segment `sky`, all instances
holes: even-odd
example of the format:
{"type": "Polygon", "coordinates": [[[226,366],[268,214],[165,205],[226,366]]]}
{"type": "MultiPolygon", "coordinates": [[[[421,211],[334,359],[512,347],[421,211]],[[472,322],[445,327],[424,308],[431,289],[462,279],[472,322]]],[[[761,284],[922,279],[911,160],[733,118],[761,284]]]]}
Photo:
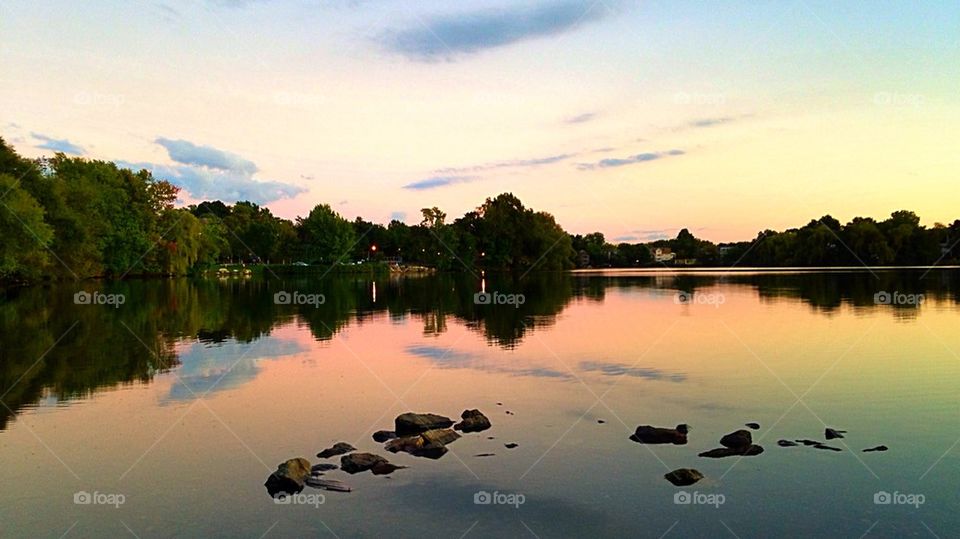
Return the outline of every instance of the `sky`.
{"type": "Polygon", "coordinates": [[[3,0],[0,4],[0,136],[29,158],[61,152],[150,170],[182,187],[181,202],[252,200],[287,218],[306,215],[315,204],[326,203],[349,219],[420,221],[420,208],[436,206],[456,217],[502,192],[513,192],[529,207],[550,212],[571,233],[603,232],[609,241],[643,241],[674,236],[681,227],[712,241],[748,240],[764,229],[785,229],[830,214],[844,222],[857,215],[881,218],[898,209],[916,210],[926,225],[960,219],[960,2],[686,1],[501,0],[476,2],[367,0],[197,0],[121,1],[3,0]]]}

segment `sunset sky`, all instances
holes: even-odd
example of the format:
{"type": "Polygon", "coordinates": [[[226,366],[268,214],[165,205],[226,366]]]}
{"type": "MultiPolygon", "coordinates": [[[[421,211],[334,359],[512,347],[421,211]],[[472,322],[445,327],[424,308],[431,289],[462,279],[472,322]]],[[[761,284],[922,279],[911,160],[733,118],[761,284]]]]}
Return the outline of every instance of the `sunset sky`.
{"type": "Polygon", "coordinates": [[[828,212],[844,222],[857,214],[881,218],[898,209],[916,210],[926,225],[960,219],[960,2],[684,1],[503,0],[478,2],[361,0],[220,0],[98,1],[6,0],[0,3],[0,135],[30,158],[60,152],[147,168],[183,187],[183,201],[250,199],[290,219],[325,201],[349,219],[419,221],[419,208],[436,205],[456,217],[498,193],[510,191],[534,208],[551,212],[570,233],[601,231],[612,241],[645,241],[675,234],[681,226],[714,241],[751,239],[762,229],[796,227],[828,212]]]}

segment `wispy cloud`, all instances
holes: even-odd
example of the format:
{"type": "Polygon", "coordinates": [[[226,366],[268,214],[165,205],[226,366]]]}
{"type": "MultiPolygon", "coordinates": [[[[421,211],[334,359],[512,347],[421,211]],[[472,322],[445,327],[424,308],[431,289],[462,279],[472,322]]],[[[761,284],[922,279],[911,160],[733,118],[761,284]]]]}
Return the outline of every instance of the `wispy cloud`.
{"type": "Polygon", "coordinates": [[[258,167],[251,161],[243,158],[238,155],[209,146],[195,144],[185,140],[175,140],[159,137],[154,141],[166,149],[171,159],[182,164],[199,166],[226,171],[231,171],[251,175],[258,171],[258,167]]]}
{"type": "Polygon", "coordinates": [[[681,382],[686,381],[686,375],[679,373],[672,373],[652,368],[644,368],[634,367],[622,364],[596,361],[585,361],[578,364],[581,370],[589,372],[597,372],[609,376],[628,376],[660,381],[681,382]]]}
{"type": "Polygon", "coordinates": [[[676,149],[666,151],[641,153],[621,158],[610,158],[601,160],[594,163],[581,163],[576,166],[581,170],[592,170],[600,168],[610,168],[652,161],[668,157],[682,155],[686,153],[682,150],[676,149]]]}
{"type": "Polygon", "coordinates": [[[476,353],[426,345],[419,346],[411,345],[406,348],[406,353],[427,359],[433,363],[439,368],[466,368],[507,374],[515,376],[528,376],[561,379],[567,380],[573,377],[568,373],[549,368],[532,366],[527,368],[516,368],[511,365],[505,366],[476,353]]]}
{"type": "Polygon", "coordinates": [[[687,125],[690,127],[709,127],[729,123],[737,120],[735,117],[731,117],[726,117],[704,118],[692,121],[687,125]]]}
{"type": "Polygon", "coordinates": [[[410,183],[403,186],[404,189],[417,190],[428,190],[455,184],[466,183],[479,179],[479,176],[435,176],[410,183]]]}
{"type": "Polygon", "coordinates": [[[438,16],[414,23],[406,28],[389,31],[379,36],[378,40],[385,49],[418,61],[432,61],[450,59],[535,38],[556,35],[574,30],[588,23],[602,19],[609,11],[589,0],[560,0],[533,6],[520,6],[497,10],[488,10],[465,14],[438,16]]]}
{"type": "Polygon", "coordinates": [[[73,143],[66,139],[56,139],[40,133],[32,132],[31,135],[34,139],[41,141],[41,144],[37,144],[36,147],[42,149],[46,149],[67,154],[78,155],[82,155],[86,153],[85,149],[73,143]]]}
{"type": "Polygon", "coordinates": [[[587,112],[565,119],[563,123],[570,124],[579,124],[588,122],[594,119],[599,115],[595,112],[587,112]]]}
{"type": "Polygon", "coordinates": [[[515,168],[533,167],[551,164],[563,161],[574,157],[579,154],[567,153],[548,156],[525,159],[515,159],[462,167],[451,167],[434,170],[435,173],[444,175],[453,174],[474,173],[500,169],[515,168]]]}

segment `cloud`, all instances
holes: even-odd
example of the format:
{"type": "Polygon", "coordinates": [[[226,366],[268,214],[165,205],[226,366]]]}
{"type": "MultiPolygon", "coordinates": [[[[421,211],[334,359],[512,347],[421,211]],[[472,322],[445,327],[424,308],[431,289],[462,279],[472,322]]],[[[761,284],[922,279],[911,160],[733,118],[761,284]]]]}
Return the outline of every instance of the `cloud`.
{"type": "Polygon", "coordinates": [[[237,201],[250,201],[260,205],[264,205],[281,199],[292,198],[307,190],[301,187],[276,181],[259,181],[245,175],[205,168],[185,165],[169,165],[149,163],[134,163],[123,161],[115,161],[118,166],[136,170],[143,169],[150,170],[155,177],[166,180],[180,187],[193,198],[199,200],[221,200],[229,203],[237,201]]]}
{"type": "Polygon", "coordinates": [[[436,176],[410,183],[403,186],[404,189],[419,190],[428,190],[455,184],[472,182],[480,178],[476,176],[436,176]]]}
{"type": "Polygon", "coordinates": [[[249,175],[255,174],[259,170],[254,163],[237,155],[209,146],[200,146],[185,140],[175,140],[159,137],[154,141],[166,149],[171,159],[182,164],[199,166],[226,171],[232,171],[249,175]]]}
{"type": "Polygon", "coordinates": [[[597,117],[598,113],[594,112],[587,112],[565,119],[563,123],[570,124],[576,124],[585,123],[590,121],[597,117]]]}
{"type": "Polygon", "coordinates": [[[434,170],[434,173],[441,175],[455,175],[467,173],[472,173],[509,168],[518,168],[533,167],[556,163],[569,159],[579,154],[566,153],[542,157],[526,159],[516,159],[482,164],[463,167],[451,167],[434,170]]]}
{"type": "Polygon", "coordinates": [[[173,384],[165,400],[190,400],[209,392],[225,391],[238,387],[255,379],[260,373],[259,362],[305,353],[308,349],[296,341],[267,336],[261,339],[256,344],[237,341],[232,338],[213,345],[201,342],[193,342],[178,354],[181,365],[178,371],[177,382],[173,384]]]}
{"type": "Polygon", "coordinates": [[[674,149],[667,151],[642,153],[622,158],[612,158],[604,159],[594,163],[581,163],[576,166],[581,170],[593,170],[599,168],[605,168],[618,167],[633,164],[647,162],[657,160],[666,157],[684,155],[684,150],[674,149]]]}
{"type": "Polygon", "coordinates": [[[167,139],[160,136],[155,142],[164,147],[175,164],[171,165],[141,162],[115,161],[118,166],[129,168],[150,170],[155,177],[166,180],[180,187],[193,198],[199,200],[221,200],[226,202],[249,201],[262,205],[286,198],[293,198],[307,190],[296,185],[275,181],[254,179],[253,174],[259,170],[255,163],[240,156],[213,147],[198,145],[188,141],[167,139]]]}
{"type": "Polygon", "coordinates": [[[688,127],[709,127],[729,123],[737,120],[733,117],[717,117],[715,118],[707,118],[699,119],[689,122],[688,127]]]}
{"type": "Polygon", "coordinates": [[[622,242],[636,242],[640,240],[640,237],[633,235],[625,235],[621,236],[613,237],[613,241],[622,242]]]}
{"type": "Polygon", "coordinates": [[[520,6],[504,9],[435,17],[423,22],[418,21],[403,29],[389,31],[380,35],[378,40],[385,49],[417,61],[431,61],[450,59],[531,39],[565,33],[604,17],[608,11],[588,0],[559,0],[531,7],[520,6]]]}
{"type": "Polygon", "coordinates": [[[42,144],[35,145],[37,148],[50,150],[67,154],[82,155],[86,153],[85,149],[73,143],[66,139],[57,139],[32,131],[31,136],[36,139],[42,141],[42,144]]]}
{"type": "Polygon", "coordinates": [[[503,366],[491,361],[476,353],[426,345],[417,346],[413,345],[406,347],[406,353],[427,359],[433,363],[439,368],[466,368],[489,372],[502,373],[517,376],[528,376],[569,380],[573,377],[568,373],[544,367],[515,368],[511,366],[503,366]]]}
{"type": "Polygon", "coordinates": [[[682,382],[686,380],[686,375],[679,373],[672,373],[652,368],[640,368],[617,363],[602,362],[596,361],[584,361],[579,364],[580,369],[587,372],[597,372],[607,376],[626,376],[642,378],[650,380],[677,382],[682,382]]]}

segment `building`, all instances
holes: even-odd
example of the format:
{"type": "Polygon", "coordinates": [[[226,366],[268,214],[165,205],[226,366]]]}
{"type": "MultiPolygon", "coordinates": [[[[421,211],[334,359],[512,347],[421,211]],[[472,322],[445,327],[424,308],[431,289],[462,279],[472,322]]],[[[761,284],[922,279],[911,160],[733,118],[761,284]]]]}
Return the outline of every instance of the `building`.
{"type": "Polygon", "coordinates": [[[654,261],[659,263],[671,261],[677,256],[673,253],[671,249],[663,247],[658,247],[653,250],[654,257],[654,261]]]}

